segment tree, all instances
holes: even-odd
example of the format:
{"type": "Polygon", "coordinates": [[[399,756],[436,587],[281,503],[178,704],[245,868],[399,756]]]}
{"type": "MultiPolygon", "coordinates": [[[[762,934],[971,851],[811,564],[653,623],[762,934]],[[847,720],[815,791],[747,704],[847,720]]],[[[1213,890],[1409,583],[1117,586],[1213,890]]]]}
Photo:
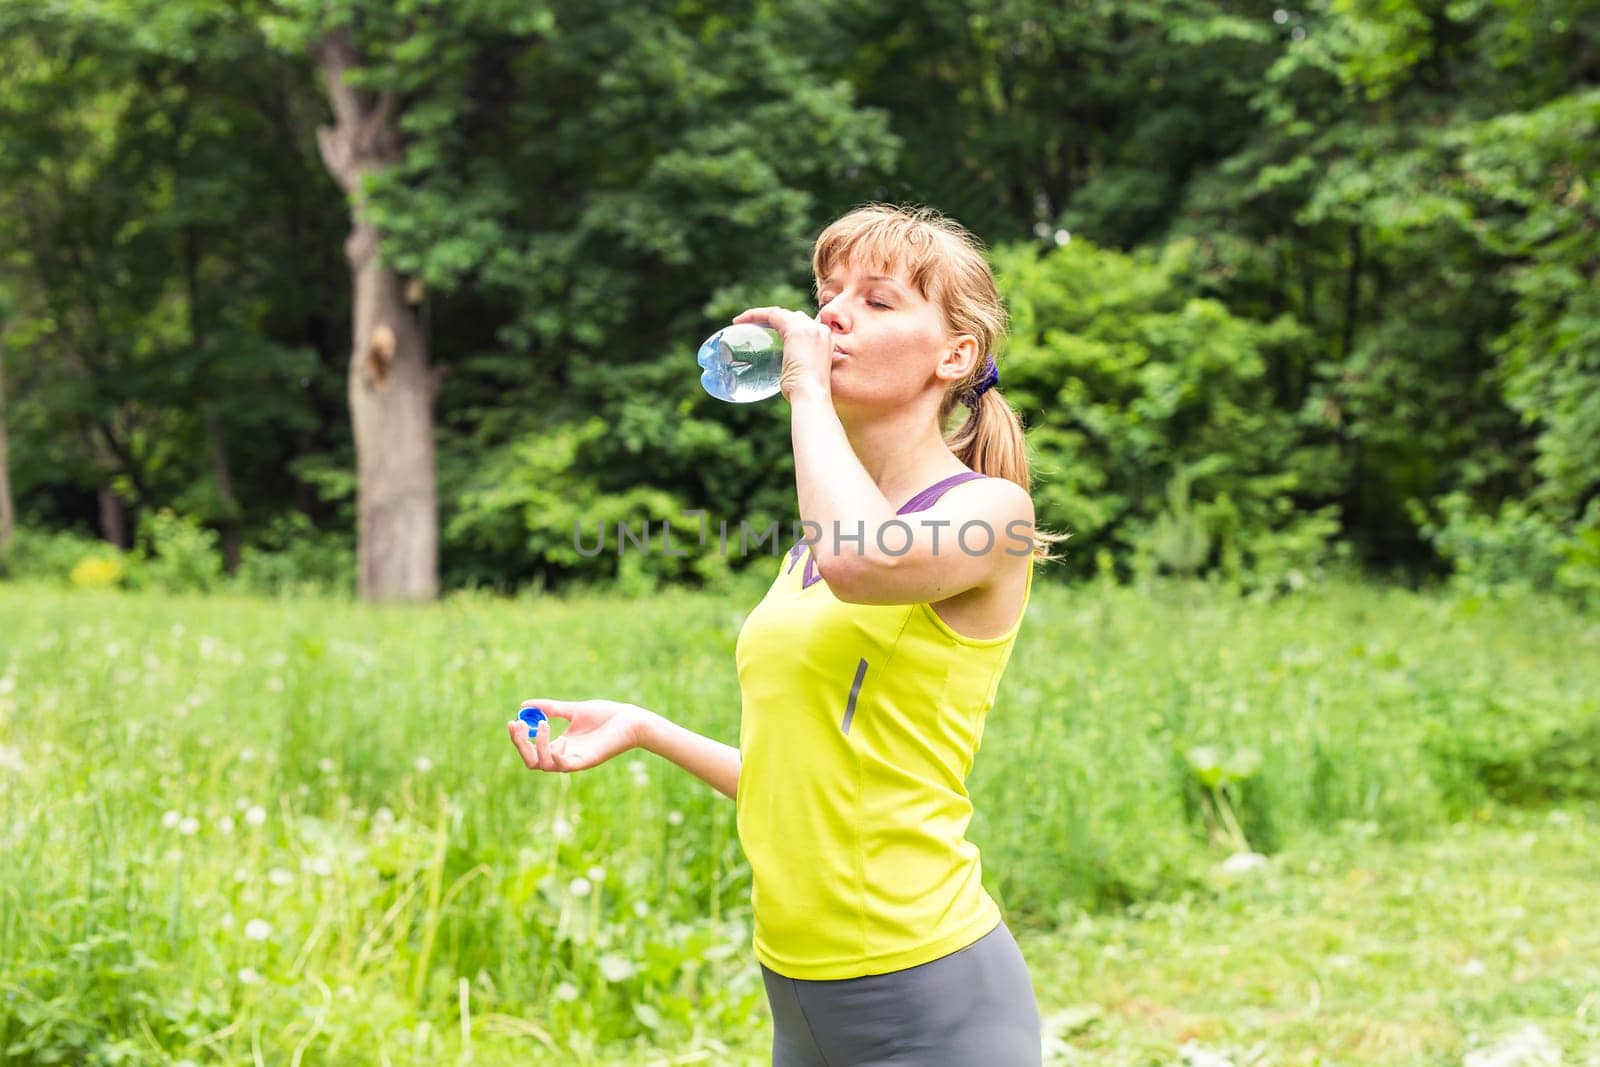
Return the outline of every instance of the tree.
{"type": "Polygon", "coordinates": [[[396,89],[369,92],[354,84],[353,75],[361,60],[348,28],[330,29],[317,45],[317,55],[336,123],[318,130],[318,145],[328,170],[349,198],[353,225],[345,246],[354,297],[348,393],[358,466],[358,592],[366,600],[431,599],[438,593],[438,512],[433,413],[439,381],[428,360],[428,344],[420,313],[420,293],[381,257],[381,236],[364,203],[366,181],[397,163],[402,150],[396,89]]]}
{"type": "Polygon", "coordinates": [[[4,322],[9,316],[9,310],[0,302],[0,552],[4,551],[12,539],[14,528],[14,504],[11,487],[8,440],[6,429],[5,364],[4,322]]]}
{"type": "Polygon", "coordinates": [[[218,527],[231,557],[250,522],[267,523],[287,492],[293,449],[315,419],[306,401],[314,391],[317,305],[329,302],[315,246],[327,226],[304,189],[320,176],[296,144],[306,76],[265,47],[248,5],[218,2],[166,5],[150,0],[115,0],[51,7],[0,0],[0,60],[10,75],[0,87],[0,269],[18,301],[8,328],[8,371],[15,398],[8,422],[17,490],[42,521],[64,525],[96,520],[105,539],[127,546],[141,512],[168,506],[218,527]]]}

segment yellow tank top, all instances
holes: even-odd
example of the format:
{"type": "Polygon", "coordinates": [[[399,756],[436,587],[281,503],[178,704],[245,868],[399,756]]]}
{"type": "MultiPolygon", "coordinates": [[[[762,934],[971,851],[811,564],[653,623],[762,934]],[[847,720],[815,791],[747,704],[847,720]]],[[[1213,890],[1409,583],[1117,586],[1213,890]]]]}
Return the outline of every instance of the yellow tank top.
{"type": "MultiPolygon", "coordinates": [[[[976,640],[956,633],[927,605],[861,605],[838,601],[817,573],[805,545],[797,544],[783,561],[773,585],[742,626],[735,649],[742,702],[740,745],[742,764],[736,804],[738,833],[753,873],[754,951],[761,962],[782,976],[810,980],[850,978],[899,970],[937,959],[976,941],[1000,921],[999,909],[982,885],[979,853],[964,837],[973,809],[965,784],[1022,618],[1000,637],[976,640]]],[[[940,482],[901,507],[900,515],[927,508],[949,487],[979,476],[971,472],[940,482]]]]}

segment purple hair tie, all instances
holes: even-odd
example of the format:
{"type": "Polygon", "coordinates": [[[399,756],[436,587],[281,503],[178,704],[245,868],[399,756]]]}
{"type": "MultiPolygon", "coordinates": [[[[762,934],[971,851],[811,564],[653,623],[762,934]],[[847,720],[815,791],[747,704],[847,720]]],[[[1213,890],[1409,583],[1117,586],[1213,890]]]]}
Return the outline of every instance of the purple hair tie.
{"type": "Polygon", "coordinates": [[[981,378],[976,382],[965,401],[971,406],[975,406],[983,394],[1000,383],[1000,377],[997,365],[991,355],[986,357],[984,372],[981,378]]]}

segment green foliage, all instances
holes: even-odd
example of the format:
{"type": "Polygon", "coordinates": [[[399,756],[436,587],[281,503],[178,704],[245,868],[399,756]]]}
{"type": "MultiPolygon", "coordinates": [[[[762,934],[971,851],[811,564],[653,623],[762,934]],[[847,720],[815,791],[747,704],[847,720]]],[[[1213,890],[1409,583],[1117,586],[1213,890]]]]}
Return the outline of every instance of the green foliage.
{"type": "Polygon", "coordinates": [[[1181,470],[1174,478],[1168,488],[1168,509],[1158,515],[1150,535],[1150,550],[1159,562],[1172,571],[1185,576],[1192,575],[1205,563],[1212,547],[1212,540],[1204,525],[1191,509],[1187,476],[1181,470]]]}
{"type": "Polygon", "coordinates": [[[137,556],[140,562],[133,572],[135,587],[157,589],[169,592],[209,592],[218,589],[223,582],[224,570],[217,533],[201,524],[197,518],[163,509],[140,516],[137,556]]]}
{"type": "Polygon", "coordinates": [[[710,328],[757,302],[805,306],[808,243],[823,223],[865,198],[927,201],[969,224],[992,246],[1020,306],[1005,384],[1032,423],[1043,519],[1076,535],[1066,560],[1079,575],[1104,551],[1124,576],[1204,557],[1196,571],[1249,587],[1302,586],[1336,547],[1365,563],[1428,574],[1465,560],[1431,502],[1463,493],[1473,513],[1550,527],[1540,582],[1592,594],[1600,449],[1600,308],[1592,245],[1600,209],[1600,104],[1593,63],[1600,32],[1583,0],[1531,5],[1362,0],[1220,8],[1184,0],[1096,3],[734,3],[303,0],[84,0],[66,5],[0,0],[0,271],[13,481],[22,513],[48,529],[77,525],[108,500],[133,515],[168,508],[219,532],[230,557],[300,511],[319,529],[353,526],[354,480],[347,406],[349,274],[340,254],[350,211],[319,161],[315,130],[330,119],[312,56],[328,32],[346,31],[362,56],[358,85],[394,97],[402,157],[361,194],[384,234],[383,255],[414,284],[442,385],[438,406],[446,587],[714,581],[753,562],[573,556],[568,519],[658,524],[692,508],[736,525],[792,518],[792,478],[781,402],[740,410],[700,396],[688,355],[710,328]],[[1186,519],[1164,500],[1175,476],[1191,485],[1186,519]],[[561,501],[521,474],[528,454],[561,501]]]}
{"type": "Polygon", "coordinates": [[[242,550],[239,567],[232,577],[236,588],[246,592],[270,595],[284,595],[312,592],[349,595],[354,592],[355,550],[348,533],[319,531],[300,511],[280,516],[253,544],[242,550]]]}
{"type": "Polygon", "coordinates": [[[1094,549],[1107,547],[1123,560],[1156,551],[1176,570],[1192,570],[1203,565],[1215,538],[1218,566],[1230,579],[1270,584],[1294,568],[1315,568],[1335,531],[1334,510],[1305,508],[1331,489],[1327,455],[1311,442],[1310,428],[1297,415],[1260,404],[1271,353],[1306,343],[1304,333],[1287,319],[1267,324],[1236,317],[1216,302],[1195,294],[1194,246],[1176,243],[1161,255],[1116,253],[1076,240],[1045,255],[1025,246],[1000,249],[995,258],[999,279],[1014,319],[1005,360],[1007,395],[1026,412],[1040,483],[1037,493],[1041,523],[1075,535],[1068,557],[1085,574],[1094,549]],[[1183,488],[1181,505],[1166,495],[1170,477],[1183,488]]]}
{"type": "Polygon", "coordinates": [[[1466,493],[1453,493],[1435,501],[1433,509],[1416,508],[1419,527],[1452,568],[1452,581],[1479,594],[1509,588],[1567,592],[1580,601],[1592,601],[1600,587],[1600,507],[1594,506],[1589,521],[1570,530],[1540,509],[1518,500],[1503,501],[1497,513],[1484,513],[1466,493]]]}
{"type": "Polygon", "coordinates": [[[66,583],[73,570],[84,560],[91,558],[114,559],[121,563],[124,555],[119,549],[100,540],[69,530],[48,530],[30,526],[18,526],[7,549],[0,553],[0,577],[16,580],[41,580],[66,583]]]}

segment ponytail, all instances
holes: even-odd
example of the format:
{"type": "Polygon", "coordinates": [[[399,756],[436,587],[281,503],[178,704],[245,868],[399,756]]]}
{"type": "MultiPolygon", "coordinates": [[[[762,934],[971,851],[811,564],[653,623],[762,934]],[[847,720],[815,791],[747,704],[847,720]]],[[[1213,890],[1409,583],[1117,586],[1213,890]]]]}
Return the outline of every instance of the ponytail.
{"type": "MultiPolygon", "coordinates": [[[[968,416],[954,431],[946,435],[946,445],[968,468],[987,476],[1007,479],[1032,492],[1024,428],[1021,418],[996,388],[987,388],[974,399],[962,400],[963,391],[955,388],[947,395],[941,409],[941,423],[946,425],[958,404],[968,404],[968,416]]],[[[1035,563],[1055,560],[1050,547],[1067,539],[1067,535],[1053,533],[1035,528],[1033,535],[1035,563]]]]}

